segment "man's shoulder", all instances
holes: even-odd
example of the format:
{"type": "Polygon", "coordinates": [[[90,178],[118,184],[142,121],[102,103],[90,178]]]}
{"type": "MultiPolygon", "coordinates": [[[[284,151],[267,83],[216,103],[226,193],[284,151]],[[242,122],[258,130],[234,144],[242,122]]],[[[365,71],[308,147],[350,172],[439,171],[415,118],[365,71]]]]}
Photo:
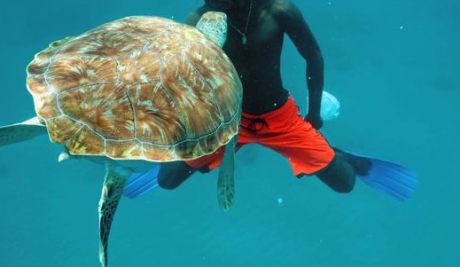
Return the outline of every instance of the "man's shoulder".
{"type": "Polygon", "coordinates": [[[268,0],[271,1],[270,6],[270,12],[277,22],[283,30],[287,31],[287,29],[292,29],[293,27],[297,27],[302,24],[304,24],[304,18],[299,8],[290,0],[268,0]]]}
{"type": "Polygon", "coordinates": [[[270,2],[270,12],[274,15],[288,15],[297,10],[297,8],[293,2],[289,0],[269,0],[270,2]]]}

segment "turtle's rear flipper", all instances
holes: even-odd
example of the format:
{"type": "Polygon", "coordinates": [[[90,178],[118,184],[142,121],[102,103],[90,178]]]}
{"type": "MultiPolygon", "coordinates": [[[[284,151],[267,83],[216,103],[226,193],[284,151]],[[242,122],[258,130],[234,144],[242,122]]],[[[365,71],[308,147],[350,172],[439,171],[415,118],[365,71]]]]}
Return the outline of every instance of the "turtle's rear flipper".
{"type": "Polygon", "coordinates": [[[102,266],[107,267],[107,254],[108,240],[113,219],[123,191],[127,178],[132,173],[125,168],[108,163],[106,166],[106,174],[103,185],[102,192],[99,204],[99,223],[100,235],[99,258],[102,266]]]}
{"type": "Polygon", "coordinates": [[[47,133],[46,127],[41,123],[37,117],[33,118],[23,122],[5,126],[0,127],[0,146],[3,146],[20,142],[42,135],[47,133]]]}
{"type": "Polygon", "coordinates": [[[231,141],[227,144],[225,148],[224,159],[220,167],[219,166],[218,183],[217,194],[219,207],[224,211],[228,211],[233,204],[234,200],[235,191],[234,184],[234,157],[235,149],[236,137],[233,137],[231,141]]]}

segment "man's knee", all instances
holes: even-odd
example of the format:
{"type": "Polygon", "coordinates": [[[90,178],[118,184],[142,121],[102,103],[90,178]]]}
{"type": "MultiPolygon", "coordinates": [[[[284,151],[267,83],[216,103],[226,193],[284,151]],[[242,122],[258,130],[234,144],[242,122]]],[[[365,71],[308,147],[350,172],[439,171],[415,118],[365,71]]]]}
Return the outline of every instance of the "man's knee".
{"type": "Polygon", "coordinates": [[[168,177],[164,177],[159,176],[158,179],[158,184],[161,188],[169,190],[172,190],[176,188],[181,184],[177,182],[173,179],[168,179],[168,177]]]}
{"type": "Polygon", "coordinates": [[[170,163],[163,163],[160,170],[158,177],[158,183],[161,188],[169,190],[172,190],[176,188],[181,184],[195,172],[195,169],[182,162],[172,162],[170,163]]]}
{"type": "Polygon", "coordinates": [[[356,180],[354,176],[350,176],[346,177],[343,177],[340,182],[339,182],[335,188],[333,188],[336,192],[341,193],[350,193],[354,188],[355,184],[355,180],[356,180]]]}
{"type": "Polygon", "coordinates": [[[352,191],[355,185],[356,180],[354,171],[351,165],[346,162],[346,161],[339,157],[335,157],[328,166],[317,174],[320,179],[332,189],[336,192],[341,193],[348,193],[352,191]]]}

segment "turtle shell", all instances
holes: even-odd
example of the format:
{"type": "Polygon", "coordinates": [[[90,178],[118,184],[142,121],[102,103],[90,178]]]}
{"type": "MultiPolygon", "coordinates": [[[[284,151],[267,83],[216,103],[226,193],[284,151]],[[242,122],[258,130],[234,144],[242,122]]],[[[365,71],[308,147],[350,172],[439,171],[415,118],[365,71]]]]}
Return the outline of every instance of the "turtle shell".
{"type": "Polygon", "coordinates": [[[76,155],[98,155],[118,159],[130,159],[154,161],[166,161],[194,159],[211,153],[227,143],[238,131],[241,113],[242,87],[236,70],[222,49],[195,28],[163,18],[140,16],[124,18],[105,24],[79,36],[54,42],[45,50],[37,54],[27,69],[27,87],[33,97],[37,116],[46,124],[51,141],[66,145],[70,153],[76,155]]]}

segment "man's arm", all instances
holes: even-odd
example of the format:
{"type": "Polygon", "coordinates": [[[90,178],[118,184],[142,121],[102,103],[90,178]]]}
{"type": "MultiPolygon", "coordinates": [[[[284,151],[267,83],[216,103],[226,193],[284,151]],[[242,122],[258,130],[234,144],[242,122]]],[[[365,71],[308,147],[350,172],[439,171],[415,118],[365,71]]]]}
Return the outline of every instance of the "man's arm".
{"type": "Polygon", "coordinates": [[[286,32],[297,48],[299,52],[306,61],[307,63],[307,82],[309,94],[309,108],[307,118],[317,130],[322,127],[322,121],[320,115],[321,101],[324,79],[324,65],[323,60],[319,46],[311,31],[298,8],[288,0],[275,0],[273,7],[273,14],[284,32],[286,32]]]}

